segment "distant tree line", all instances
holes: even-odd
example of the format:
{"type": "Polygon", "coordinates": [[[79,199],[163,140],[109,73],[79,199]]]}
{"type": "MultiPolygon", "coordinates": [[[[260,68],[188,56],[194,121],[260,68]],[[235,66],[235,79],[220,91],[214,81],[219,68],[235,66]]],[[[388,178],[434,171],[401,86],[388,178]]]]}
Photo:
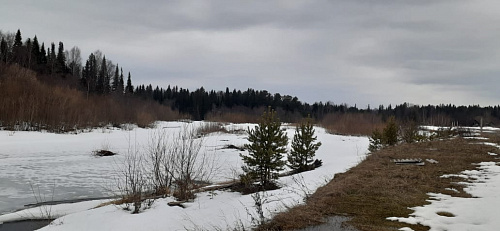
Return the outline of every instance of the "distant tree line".
{"type": "Polygon", "coordinates": [[[345,104],[335,104],[331,102],[318,102],[311,104],[302,102],[296,97],[277,93],[273,94],[265,90],[248,89],[244,91],[226,88],[225,91],[206,90],[202,87],[193,91],[175,86],[170,86],[163,88],[159,86],[145,85],[133,86],[130,71],[125,75],[122,67],[114,63],[98,50],[90,54],[84,63],[82,59],[80,49],[76,46],[66,51],[63,42],[59,42],[56,49],[56,44],[52,43],[46,48],[44,43],[39,42],[37,36],[23,40],[19,29],[15,34],[0,32],[0,61],[5,64],[16,64],[34,71],[39,74],[52,76],[52,78],[73,78],[77,83],[77,88],[85,93],[87,97],[94,95],[110,95],[114,97],[136,97],[144,100],[156,102],[184,114],[189,114],[193,120],[204,120],[209,113],[216,111],[228,111],[246,108],[253,110],[261,109],[270,106],[274,109],[294,117],[281,116],[286,123],[310,115],[313,119],[320,121],[328,115],[335,114],[374,114],[380,117],[385,121],[392,116],[401,121],[414,121],[422,124],[441,125],[449,125],[453,123],[460,125],[479,125],[482,121],[484,125],[500,125],[500,105],[495,106],[481,107],[477,105],[467,106],[457,106],[449,104],[421,106],[406,103],[394,106],[380,106],[376,108],[367,107],[363,109],[345,104]]]}

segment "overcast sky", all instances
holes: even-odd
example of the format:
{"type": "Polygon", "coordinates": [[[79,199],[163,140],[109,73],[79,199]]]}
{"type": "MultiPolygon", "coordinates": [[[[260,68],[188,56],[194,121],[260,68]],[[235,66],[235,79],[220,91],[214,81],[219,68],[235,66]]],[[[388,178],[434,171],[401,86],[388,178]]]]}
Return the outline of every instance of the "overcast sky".
{"type": "Polygon", "coordinates": [[[319,0],[312,1],[292,0],[270,0],[224,1],[182,0],[174,1],[156,0],[148,1],[126,0],[115,1],[101,0],[46,0],[40,1],[2,0],[0,8],[0,30],[11,33],[20,28],[24,39],[37,35],[39,41],[47,43],[63,41],[66,49],[77,46],[82,50],[83,61],[92,52],[99,49],[111,60],[132,73],[133,84],[151,84],[166,88],[169,84],[193,90],[202,86],[206,89],[223,90],[227,87],[245,90],[249,88],[296,96],[304,102],[330,101],[336,103],[346,103],[364,108],[369,104],[373,107],[406,102],[417,104],[498,105],[500,96],[500,2],[496,0],[319,0]]]}

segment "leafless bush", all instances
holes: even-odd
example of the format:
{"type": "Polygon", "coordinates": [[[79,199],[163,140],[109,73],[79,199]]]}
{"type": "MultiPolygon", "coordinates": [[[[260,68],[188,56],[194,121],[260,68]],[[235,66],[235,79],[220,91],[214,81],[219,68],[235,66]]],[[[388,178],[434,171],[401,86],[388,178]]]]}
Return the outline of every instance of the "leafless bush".
{"type": "Polygon", "coordinates": [[[125,208],[126,210],[130,210],[130,206],[134,207],[132,213],[139,213],[141,208],[144,197],[144,193],[148,190],[148,183],[144,169],[143,161],[143,157],[135,150],[130,150],[130,147],[125,159],[124,163],[120,171],[121,177],[117,185],[118,189],[122,194],[122,202],[124,202],[125,208]]]}
{"type": "Polygon", "coordinates": [[[253,207],[255,211],[253,212],[251,211],[247,208],[245,208],[248,216],[250,217],[252,225],[256,227],[265,224],[267,220],[264,214],[263,204],[269,203],[266,192],[257,192],[251,195],[251,196],[254,202],[254,203],[253,207]]]}
{"type": "Polygon", "coordinates": [[[170,136],[163,130],[158,130],[153,133],[148,146],[148,167],[151,174],[152,183],[155,193],[165,195],[173,192],[175,197],[180,200],[188,200],[194,198],[193,190],[209,181],[215,172],[219,167],[217,164],[217,159],[213,156],[205,152],[200,152],[203,145],[203,138],[196,138],[197,131],[187,125],[177,134],[170,136]]]}
{"type": "Polygon", "coordinates": [[[199,136],[203,136],[212,133],[218,132],[222,132],[227,133],[228,131],[224,128],[223,123],[219,122],[206,122],[201,126],[196,129],[196,134],[199,136]]]}
{"type": "Polygon", "coordinates": [[[176,185],[174,195],[180,200],[185,200],[194,198],[192,191],[194,189],[200,185],[209,181],[218,167],[216,159],[205,152],[201,152],[201,148],[203,144],[203,138],[195,138],[196,132],[195,130],[186,126],[173,140],[172,146],[169,150],[169,158],[173,167],[171,174],[176,185]]]}
{"type": "Polygon", "coordinates": [[[169,149],[171,145],[168,141],[169,140],[166,131],[158,129],[150,135],[149,142],[147,148],[149,172],[150,172],[152,180],[152,185],[155,195],[168,195],[172,186],[173,180],[172,170],[173,166],[172,161],[169,154],[169,149]]]}
{"type": "Polygon", "coordinates": [[[178,134],[169,134],[164,129],[159,129],[152,132],[149,138],[149,142],[143,152],[138,152],[136,143],[135,148],[130,147],[123,164],[119,169],[120,176],[117,181],[117,188],[121,196],[121,202],[125,205],[125,209],[129,210],[133,207],[133,213],[139,213],[141,209],[152,205],[154,198],[173,195],[180,201],[186,201],[194,198],[194,189],[209,181],[218,167],[216,158],[201,151],[203,143],[203,139],[195,137],[196,131],[187,125],[180,130],[178,134]]]}
{"type": "Polygon", "coordinates": [[[402,141],[407,143],[411,143],[415,142],[419,140],[419,127],[416,122],[411,121],[409,122],[403,123],[400,127],[400,131],[399,131],[401,138],[402,141]]]}

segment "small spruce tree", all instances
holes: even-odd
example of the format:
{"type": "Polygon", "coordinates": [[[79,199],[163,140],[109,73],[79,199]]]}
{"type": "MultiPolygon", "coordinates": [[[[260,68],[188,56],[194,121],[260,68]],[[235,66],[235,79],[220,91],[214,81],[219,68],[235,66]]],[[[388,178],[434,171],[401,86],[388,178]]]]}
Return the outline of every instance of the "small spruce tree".
{"type": "Polygon", "coordinates": [[[288,142],[287,136],[281,128],[281,123],[278,118],[275,111],[270,108],[267,111],[263,113],[259,123],[254,129],[247,129],[249,144],[245,144],[245,148],[249,151],[248,155],[240,155],[242,158],[245,165],[242,168],[246,174],[247,177],[257,178],[260,182],[261,187],[265,188],[271,185],[272,181],[277,178],[277,172],[282,170],[285,165],[285,161],[282,158],[284,153],[286,153],[286,149],[288,142]]]}
{"type": "Polygon", "coordinates": [[[388,122],[386,126],[381,133],[377,128],[374,132],[373,132],[371,137],[370,138],[369,150],[373,152],[374,151],[378,150],[386,146],[392,146],[397,144],[398,142],[398,130],[399,132],[398,126],[394,117],[393,115],[392,117],[390,117],[388,122]]]}
{"type": "Polygon", "coordinates": [[[384,129],[383,131],[384,143],[387,145],[392,146],[398,143],[398,130],[399,132],[398,126],[396,122],[396,120],[394,116],[391,116],[389,119],[388,123],[384,129]]]}
{"type": "Polygon", "coordinates": [[[315,142],[318,138],[314,135],[315,131],[312,124],[310,117],[298,124],[296,127],[295,133],[291,144],[292,148],[291,152],[288,156],[288,166],[293,170],[297,172],[301,172],[309,170],[313,168],[311,164],[312,164],[315,153],[319,148],[321,146],[321,142],[315,142]]]}

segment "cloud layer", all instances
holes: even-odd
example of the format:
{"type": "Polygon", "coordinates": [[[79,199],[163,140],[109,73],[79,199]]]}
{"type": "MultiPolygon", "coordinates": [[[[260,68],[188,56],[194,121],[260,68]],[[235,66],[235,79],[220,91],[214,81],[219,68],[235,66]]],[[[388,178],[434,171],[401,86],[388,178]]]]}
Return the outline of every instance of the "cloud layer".
{"type": "Polygon", "coordinates": [[[6,1],[0,9],[0,29],[7,31],[21,29],[25,38],[37,35],[42,42],[64,41],[67,49],[75,45],[81,48],[85,59],[93,50],[100,49],[111,59],[132,72],[135,83],[150,83],[165,87],[170,84],[192,89],[203,86],[207,89],[223,90],[227,87],[240,89],[253,88],[294,95],[307,102],[329,101],[360,106],[407,102],[419,104],[466,104],[497,105],[500,93],[497,89],[500,84],[499,46],[500,3],[491,0],[473,1],[466,0],[376,1],[361,0],[339,1],[274,0],[270,1],[197,1],[193,0],[163,1],[77,1],[50,0],[46,1],[6,1]]]}

